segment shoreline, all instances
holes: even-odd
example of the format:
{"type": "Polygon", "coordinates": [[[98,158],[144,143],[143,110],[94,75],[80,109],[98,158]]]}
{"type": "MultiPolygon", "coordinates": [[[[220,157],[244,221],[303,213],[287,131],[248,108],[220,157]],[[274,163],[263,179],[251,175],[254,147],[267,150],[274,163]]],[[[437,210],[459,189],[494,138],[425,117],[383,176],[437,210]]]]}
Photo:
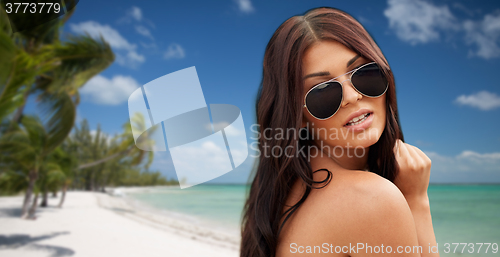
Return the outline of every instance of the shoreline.
{"type": "Polygon", "coordinates": [[[123,198],[98,192],[68,191],[63,208],[56,207],[60,199],[61,193],[56,197],[48,196],[48,207],[43,208],[37,207],[36,220],[24,220],[20,218],[21,207],[23,196],[0,197],[0,256],[26,256],[166,256],[239,256],[239,237],[190,224],[185,221],[134,207],[123,198]]]}
{"type": "MultiPolygon", "coordinates": [[[[133,208],[158,215],[167,216],[177,220],[181,220],[190,223],[195,223],[197,226],[211,230],[219,231],[233,236],[240,237],[240,225],[241,221],[236,222],[232,221],[230,222],[212,217],[203,216],[198,214],[192,214],[188,212],[169,209],[167,208],[158,208],[155,206],[134,196],[135,194],[150,193],[155,194],[160,193],[165,193],[162,189],[169,189],[180,190],[178,186],[155,186],[133,187],[126,187],[106,188],[106,192],[108,195],[120,198],[125,201],[133,208]]],[[[214,186],[220,186],[219,184],[214,186]]]]}
{"type": "Polygon", "coordinates": [[[210,220],[192,216],[188,214],[166,210],[161,210],[135,199],[127,194],[142,192],[150,192],[155,189],[169,187],[179,188],[176,186],[154,186],[150,187],[128,187],[106,188],[107,194],[97,195],[99,205],[104,208],[117,212],[119,214],[151,226],[204,242],[235,250],[239,250],[240,239],[239,230],[210,224],[210,220]]]}

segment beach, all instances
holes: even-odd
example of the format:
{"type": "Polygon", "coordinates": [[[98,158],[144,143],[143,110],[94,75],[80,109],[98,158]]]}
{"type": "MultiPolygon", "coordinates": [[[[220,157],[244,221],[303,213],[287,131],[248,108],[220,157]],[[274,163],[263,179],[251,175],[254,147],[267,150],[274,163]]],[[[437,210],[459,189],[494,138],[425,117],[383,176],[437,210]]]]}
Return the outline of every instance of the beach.
{"type": "MultiPolygon", "coordinates": [[[[37,208],[37,220],[23,220],[19,218],[22,196],[10,197],[0,197],[0,256],[182,256],[237,256],[240,241],[239,230],[240,219],[246,193],[248,189],[248,185],[200,185],[187,189],[171,186],[107,188],[108,193],[69,191],[63,209],[55,207],[59,202],[60,192],[56,198],[49,197],[49,208],[37,208]]],[[[446,245],[454,243],[500,243],[500,185],[430,185],[428,190],[435,233],[441,255],[446,256],[463,256],[461,248],[454,252],[446,252],[446,245]]],[[[485,247],[467,256],[495,256],[491,248],[487,253],[485,247]]]]}
{"type": "Polygon", "coordinates": [[[239,238],[235,231],[219,231],[201,226],[187,219],[181,219],[138,209],[122,196],[95,192],[68,191],[63,208],[56,207],[59,202],[60,193],[55,197],[49,196],[48,207],[44,208],[37,207],[36,220],[24,220],[19,218],[23,196],[5,197],[0,197],[0,256],[6,257],[11,256],[21,257],[37,256],[149,256],[238,256],[239,238]]]}

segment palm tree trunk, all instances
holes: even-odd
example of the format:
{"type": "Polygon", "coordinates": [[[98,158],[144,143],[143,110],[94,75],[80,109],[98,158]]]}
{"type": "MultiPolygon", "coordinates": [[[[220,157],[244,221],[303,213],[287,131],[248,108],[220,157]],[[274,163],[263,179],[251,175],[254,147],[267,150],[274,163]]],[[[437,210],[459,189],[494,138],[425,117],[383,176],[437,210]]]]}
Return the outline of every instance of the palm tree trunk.
{"type": "Polygon", "coordinates": [[[66,194],[67,189],[68,187],[68,183],[64,183],[63,189],[62,190],[62,194],[60,202],[58,206],[60,208],[62,208],[62,206],[64,202],[66,194]]]}
{"type": "Polygon", "coordinates": [[[36,219],[35,214],[36,209],[38,200],[38,196],[39,194],[37,191],[35,194],[35,199],[34,197],[33,203],[29,211],[28,218],[29,219],[36,219]]]}
{"type": "Polygon", "coordinates": [[[34,169],[30,171],[28,176],[29,178],[29,182],[28,187],[26,191],[24,200],[22,208],[21,217],[25,219],[28,218],[28,212],[29,204],[30,204],[33,191],[37,176],[37,173],[35,169],[34,169]]]}
{"type": "Polygon", "coordinates": [[[90,191],[93,191],[91,192],[95,191],[95,176],[92,176],[90,182],[90,191]]]}
{"type": "Polygon", "coordinates": [[[48,193],[46,189],[44,191],[43,189],[42,199],[42,203],[41,201],[40,207],[47,207],[47,203],[48,193]]]}
{"type": "Polygon", "coordinates": [[[92,175],[93,171],[92,169],[85,171],[85,177],[84,181],[85,191],[91,191],[92,189],[91,180],[92,182],[92,175]]]}

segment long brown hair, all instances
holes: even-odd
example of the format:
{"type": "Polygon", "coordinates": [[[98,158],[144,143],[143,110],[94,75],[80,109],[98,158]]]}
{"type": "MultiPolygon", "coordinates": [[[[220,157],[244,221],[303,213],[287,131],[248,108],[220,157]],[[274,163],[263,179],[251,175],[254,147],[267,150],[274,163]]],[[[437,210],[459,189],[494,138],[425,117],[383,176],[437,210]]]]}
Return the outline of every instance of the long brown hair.
{"type": "Polygon", "coordinates": [[[386,76],[389,84],[386,94],[386,125],[380,139],[369,148],[368,164],[369,170],[393,182],[398,172],[398,166],[394,155],[393,148],[397,139],[404,139],[399,123],[394,78],[387,61],[374,41],[361,24],[348,14],[338,9],[327,7],[320,7],[308,11],[302,16],[294,16],[285,21],[275,32],[266,47],[263,64],[263,76],[256,104],[257,122],[261,131],[266,135],[261,135],[258,142],[260,155],[244,210],[242,224],[242,237],[240,251],[241,257],[274,256],[277,248],[279,233],[284,223],[305,200],[316,182],[325,185],[330,181],[332,175],[329,170],[326,180],[314,182],[312,170],[305,155],[285,154],[278,155],[269,153],[276,145],[281,149],[296,151],[302,147],[312,145],[311,141],[296,137],[278,138],[274,136],[277,131],[287,131],[288,127],[306,133],[300,129],[302,118],[302,60],[305,50],[315,42],[326,40],[335,40],[369,60],[376,62],[386,76]],[[306,191],[299,202],[283,213],[284,205],[295,179],[301,179],[307,186],[306,191]]]}

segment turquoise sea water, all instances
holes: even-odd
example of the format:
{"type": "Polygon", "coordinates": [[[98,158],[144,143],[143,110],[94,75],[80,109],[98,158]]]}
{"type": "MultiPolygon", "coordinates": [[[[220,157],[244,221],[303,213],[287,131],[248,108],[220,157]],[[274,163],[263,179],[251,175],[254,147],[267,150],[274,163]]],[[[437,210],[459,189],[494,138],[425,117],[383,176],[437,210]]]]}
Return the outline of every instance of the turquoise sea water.
{"type": "MultiPolygon", "coordinates": [[[[481,253],[477,253],[478,246],[476,244],[474,253],[466,253],[471,248],[465,248],[463,255],[459,253],[464,245],[458,247],[452,255],[455,245],[450,245],[451,249],[449,254],[444,253],[446,243],[495,243],[500,244],[500,185],[430,185],[428,190],[435,233],[439,247],[442,256],[500,256],[500,251],[495,254],[491,253],[492,248],[489,249],[489,254],[484,254],[485,246],[481,248],[481,253]]],[[[161,210],[167,210],[185,214],[207,220],[220,225],[237,229],[239,225],[246,192],[249,186],[241,185],[200,185],[188,189],[170,188],[160,188],[154,189],[149,192],[144,192],[129,194],[132,198],[161,210]]]]}
{"type": "MultiPolygon", "coordinates": [[[[441,252],[445,250],[445,243],[474,243],[474,251],[466,247],[463,254],[456,254],[463,249],[464,245],[457,246],[455,256],[500,256],[500,249],[496,254],[492,253],[492,247],[485,255],[485,250],[488,245],[483,245],[479,254],[477,252],[479,245],[475,243],[495,243],[500,246],[500,185],[431,185],[428,191],[431,207],[431,211],[436,238],[441,252]],[[475,253],[468,253],[469,250],[475,253]]],[[[451,246],[450,252],[455,248],[456,244],[451,246]]]]}
{"type": "Polygon", "coordinates": [[[152,189],[148,192],[127,193],[127,195],[134,199],[160,210],[167,210],[173,212],[185,214],[203,219],[231,229],[239,229],[239,225],[242,211],[248,186],[242,185],[200,185],[181,190],[179,187],[161,187],[152,189]]]}

